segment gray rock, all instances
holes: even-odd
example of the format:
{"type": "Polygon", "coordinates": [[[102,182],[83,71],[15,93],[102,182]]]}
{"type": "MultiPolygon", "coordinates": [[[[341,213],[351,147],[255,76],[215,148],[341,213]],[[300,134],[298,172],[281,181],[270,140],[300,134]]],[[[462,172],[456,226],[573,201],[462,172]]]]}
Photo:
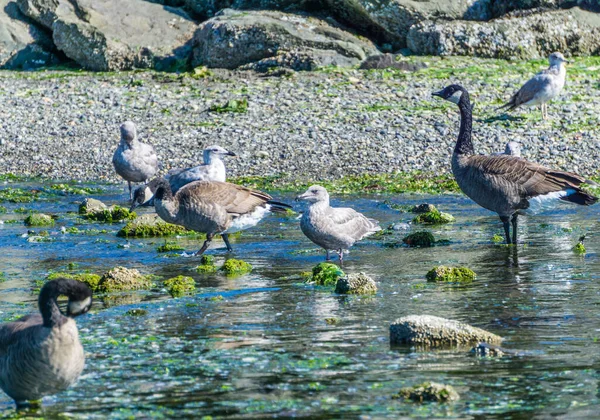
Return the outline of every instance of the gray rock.
{"type": "Polygon", "coordinates": [[[254,9],[277,10],[284,11],[305,10],[309,4],[309,0],[185,0],[186,8],[194,15],[202,19],[210,18],[216,15],[219,11],[227,8],[240,9],[254,9]]]}
{"type": "Polygon", "coordinates": [[[371,294],[375,294],[377,290],[376,282],[364,273],[353,273],[339,279],[336,284],[335,292],[339,294],[357,294],[362,295],[371,294]]]}
{"type": "Polygon", "coordinates": [[[539,8],[550,9],[557,9],[561,8],[566,9],[573,7],[575,5],[583,9],[596,12],[600,12],[600,2],[597,0],[493,0],[491,6],[491,12],[493,17],[500,17],[510,12],[528,10],[539,8]]]}
{"type": "Polygon", "coordinates": [[[462,21],[437,22],[427,21],[415,25],[410,29],[407,39],[408,47],[417,54],[434,55],[460,55],[515,59],[543,58],[556,51],[574,55],[597,55],[600,51],[600,15],[577,8],[533,14],[523,17],[507,18],[481,23],[462,21]]]}
{"type": "Polygon", "coordinates": [[[391,54],[387,53],[385,54],[379,54],[367,57],[360,65],[360,69],[366,70],[371,69],[379,69],[390,68],[407,71],[416,71],[421,69],[427,67],[425,63],[408,63],[399,59],[403,56],[400,54],[391,54]]]}
{"type": "Polygon", "coordinates": [[[376,52],[375,46],[369,42],[328,24],[324,21],[311,17],[268,11],[258,11],[238,12],[227,8],[221,14],[201,24],[194,37],[193,66],[203,65],[213,67],[233,69],[248,64],[290,53],[295,55],[281,60],[282,66],[290,63],[299,63],[300,70],[318,65],[330,65],[349,66],[357,64],[368,56],[376,52]]]}
{"type": "Polygon", "coordinates": [[[398,394],[393,396],[394,399],[405,399],[417,402],[441,402],[439,403],[454,401],[461,399],[459,395],[452,386],[431,382],[424,382],[426,383],[419,384],[412,387],[406,387],[401,389],[398,394]]]}
{"type": "Polygon", "coordinates": [[[428,315],[414,315],[400,318],[395,321],[390,327],[390,341],[391,345],[406,344],[420,345],[430,347],[455,346],[471,344],[482,342],[497,344],[503,341],[501,337],[479,328],[473,327],[467,324],[461,322],[428,315]]]}
{"type": "Polygon", "coordinates": [[[135,68],[156,68],[161,70],[186,68],[191,51],[190,43],[195,25],[191,19],[179,11],[141,0],[130,0],[126,2],[115,0],[79,0],[69,5],[62,0],[55,12],[56,18],[52,25],[53,39],[57,47],[69,57],[87,69],[98,71],[125,70],[135,68]]]}
{"type": "Polygon", "coordinates": [[[79,205],[78,213],[84,215],[103,211],[109,208],[107,205],[101,201],[93,198],[85,198],[83,202],[79,205]]]}
{"type": "Polygon", "coordinates": [[[51,30],[53,24],[56,19],[56,11],[59,5],[59,0],[17,0],[18,6],[22,13],[42,25],[51,30]]]}
{"type": "Polygon", "coordinates": [[[59,61],[53,51],[53,45],[49,36],[29,19],[23,15],[15,3],[8,0],[0,0],[0,68],[13,69],[30,69],[55,64],[59,61]]]}
{"type": "Polygon", "coordinates": [[[421,213],[436,212],[437,208],[433,205],[431,204],[426,203],[422,204],[416,205],[411,208],[410,212],[419,214],[421,213]]]}

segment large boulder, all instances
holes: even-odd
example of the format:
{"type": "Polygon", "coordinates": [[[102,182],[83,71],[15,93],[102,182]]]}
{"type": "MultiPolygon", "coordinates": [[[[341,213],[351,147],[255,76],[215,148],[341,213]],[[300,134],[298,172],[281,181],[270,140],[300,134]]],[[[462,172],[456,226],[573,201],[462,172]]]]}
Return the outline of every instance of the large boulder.
{"type": "Polygon", "coordinates": [[[287,11],[294,11],[305,10],[311,4],[311,0],[185,0],[185,6],[192,14],[202,20],[210,18],[214,16],[220,11],[227,8],[240,9],[257,9],[287,11]]]}
{"type": "Polygon", "coordinates": [[[491,13],[493,17],[499,17],[513,11],[518,11],[536,9],[557,9],[562,8],[567,9],[576,6],[580,7],[583,9],[598,12],[600,11],[600,1],[596,0],[492,0],[491,9],[491,13]]]}
{"type": "Polygon", "coordinates": [[[558,51],[573,55],[595,55],[600,53],[600,15],[577,8],[572,9],[530,14],[522,17],[504,18],[481,23],[462,21],[454,21],[440,22],[426,21],[413,26],[410,30],[407,38],[408,46],[414,53],[426,55],[458,55],[488,57],[510,59],[526,59],[547,57],[551,52],[558,51]]]}
{"type": "Polygon", "coordinates": [[[297,59],[274,60],[273,65],[287,66],[300,70],[309,69],[318,65],[330,65],[349,66],[357,64],[368,56],[376,52],[375,46],[367,40],[361,39],[347,32],[316,18],[273,11],[254,11],[242,12],[226,9],[219,15],[201,24],[194,37],[194,47],[192,65],[232,69],[271,58],[292,53],[297,59]]]}
{"type": "Polygon", "coordinates": [[[8,0],[0,0],[0,68],[15,69],[28,69],[55,64],[59,61],[53,50],[54,50],[51,38],[41,29],[34,24],[31,20],[21,13],[16,3],[8,0]]]}
{"type": "Polygon", "coordinates": [[[140,0],[119,1],[115,0],[19,0],[20,9],[31,18],[52,30],[54,45],[68,57],[89,70],[104,71],[125,70],[135,68],[155,68],[163,70],[174,70],[187,67],[191,51],[191,41],[196,25],[182,10],[140,0]]]}

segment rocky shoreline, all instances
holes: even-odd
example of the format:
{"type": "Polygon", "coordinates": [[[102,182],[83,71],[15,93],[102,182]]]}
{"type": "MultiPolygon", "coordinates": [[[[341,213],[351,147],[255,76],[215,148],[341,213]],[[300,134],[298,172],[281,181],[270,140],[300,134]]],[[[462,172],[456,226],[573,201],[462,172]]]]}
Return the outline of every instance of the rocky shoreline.
{"type": "Polygon", "coordinates": [[[545,60],[515,63],[492,59],[420,57],[401,58],[408,68],[418,68],[413,72],[389,69],[363,70],[328,67],[313,72],[287,72],[280,76],[264,77],[255,72],[199,69],[192,73],[168,74],[150,71],[136,72],[96,73],[81,71],[0,72],[1,129],[0,134],[0,173],[71,180],[118,181],[110,160],[119,140],[119,124],[128,119],[135,121],[142,141],[153,144],[163,165],[162,174],[171,168],[194,165],[200,161],[203,147],[217,143],[239,154],[226,162],[230,176],[277,176],[291,182],[330,180],[352,175],[420,172],[428,177],[449,174],[450,157],[458,130],[459,117],[454,106],[431,98],[431,92],[457,81],[469,89],[475,104],[474,140],[477,153],[501,152],[508,140],[521,142],[524,157],[551,167],[578,172],[592,177],[597,175],[600,159],[600,123],[597,73],[599,58],[577,58],[568,70],[567,85],[559,99],[550,104],[550,121],[542,121],[539,109],[527,108],[499,118],[495,109],[535,72],[548,65],[545,60]],[[248,109],[227,109],[226,102],[244,98],[248,101],[248,109]]]}

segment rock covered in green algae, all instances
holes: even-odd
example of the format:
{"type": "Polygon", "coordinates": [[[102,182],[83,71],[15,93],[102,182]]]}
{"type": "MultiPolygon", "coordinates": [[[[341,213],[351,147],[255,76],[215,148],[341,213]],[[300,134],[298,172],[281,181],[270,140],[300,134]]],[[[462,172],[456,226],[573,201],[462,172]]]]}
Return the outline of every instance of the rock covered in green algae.
{"type": "Polygon", "coordinates": [[[55,222],[53,218],[49,215],[41,213],[36,213],[28,215],[24,222],[26,226],[54,226],[55,222]]]}
{"type": "Polygon", "coordinates": [[[316,285],[325,286],[335,286],[340,278],[346,274],[336,265],[331,263],[323,262],[313,267],[312,271],[312,275],[307,282],[315,283],[316,285]]]}
{"type": "Polygon", "coordinates": [[[124,267],[117,266],[103,275],[100,280],[97,288],[99,292],[108,293],[110,292],[136,290],[148,288],[152,286],[152,282],[148,277],[143,275],[136,269],[128,269],[124,267]]]}
{"type": "Polygon", "coordinates": [[[436,209],[435,211],[425,212],[427,213],[422,213],[418,215],[413,219],[413,223],[424,224],[442,224],[451,223],[455,221],[454,217],[448,213],[440,212],[436,209]]]}
{"type": "Polygon", "coordinates": [[[574,252],[581,255],[586,253],[586,249],[583,243],[584,242],[579,242],[571,249],[573,249],[573,253],[574,252]]]}
{"type": "Polygon", "coordinates": [[[169,293],[172,297],[180,297],[190,293],[196,290],[194,278],[180,275],[176,277],[165,280],[163,284],[167,289],[169,293]]]}
{"type": "Polygon", "coordinates": [[[432,233],[427,231],[421,231],[410,234],[403,238],[402,242],[410,247],[431,247],[435,245],[435,239],[432,233]]]}
{"type": "Polygon", "coordinates": [[[410,210],[410,212],[419,214],[422,213],[436,212],[438,211],[436,207],[434,205],[425,203],[413,206],[410,210]]]}
{"type": "Polygon", "coordinates": [[[200,273],[212,273],[216,272],[217,269],[215,263],[215,257],[211,255],[202,255],[201,260],[201,264],[195,268],[196,271],[200,273]]]}
{"type": "Polygon", "coordinates": [[[221,271],[228,275],[232,275],[243,274],[251,272],[253,268],[252,265],[242,260],[232,259],[227,259],[221,267],[220,270],[221,271]]]}
{"type": "Polygon", "coordinates": [[[492,237],[492,242],[497,243],[502,243],[504,242],[504,238],[500,235],[496,234],[492,237]]]}
{"type": "Polygon", "coordinates": [[[147,314],[148,312],[148,311],[144,309],[134,308],[135,309],[131,309],[126,312],[125,315],[130,316],[143,316],[147,314]]]}
{"type": "Polygon", "coordinates": [[[395,395],[391,398],[400,399],[405,399],[417,402],[447,402],[459,400],[459,395],[452,386],[431,382],[425,382],[414,386],[402,388],[397,395],[395,395]]]}
{"type": "Polygon", "coordinates": [[[165,242],[165,243],[161,245],[157,248],[157,252],[162,253],[176,251],[181,251],[185,249],[184,247],[174,242],[165,242]]]}
{"type": "Polygon", "coordinates": [[[167,223],[163,221],[155,214],[145,214],[127,223],[116,235],[120,237],[130,237],[134,238],[143,237],[159,237],[189,234],[190,233],[184,227],[167,223]]]}
{"type": "Polygon", "coordinates": [[[344,277],[339,278],[336,284],[335,292],[339,294],[356,294],[358,295],[375,294],[377,290],[376,282],[363,272],[357,273],[349,274],[344,277]]]}
{"type": "Polygon", "coordinates": [[[484,330],[458,321],[446,319],[429,315],[413,315],[400,318],[390,325],[390,341],[391,345],[408,344],[429,347],[459,346],[484,342],[495,344],[500,344],[503,338],[484,330]]]}
{"type": "Polygon", "coordinates": [[[476,275],[473,271],[466,267],[456,267],[440,266],[436,266],[429,271],[426,275],[427,280],[431,282],[460,282],[464,283],[471,282],[475,279],[476,275]]]}
{"type": "Polygon", "coordinates": [[[46,279],[48,280],[52,280],[60,278],[66,278],[76,280],[84,283],[89,286],[92,291],[97,291],[101,276],[96,274],[88,273],[77,273],[59,272],[55,272],[48,275],[46,279]]]}
{"type": "Polygon", "coordinates": [[[117,222],[125,220],[131,220],[136,218],[136,212],[131,212],[126,208],[116,205],[108,207],[99,200],[91,198],[86,198],[79,207],[79,214],[86,219],[94,221],[104,222],[108,223],[117,222]]]}

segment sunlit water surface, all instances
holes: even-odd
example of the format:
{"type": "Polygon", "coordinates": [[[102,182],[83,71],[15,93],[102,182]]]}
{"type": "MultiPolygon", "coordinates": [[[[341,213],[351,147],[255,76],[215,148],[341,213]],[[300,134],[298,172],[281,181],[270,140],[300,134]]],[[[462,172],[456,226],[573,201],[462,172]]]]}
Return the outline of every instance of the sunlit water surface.
{"type": "MultiPolygon", "coordinates": [[[[491,237],[502,232],[498,217],[478,207],[464,196],[368,196],[344,196],[333,200],[334,205],[350,206],[380,220],[383,227],[393,222],[410,222],[414,215],[393,210],[382,201],[404,204],[432,203],[456,217],[456,223],[429,228],[438,239],[448,239],[450,244],[427,249],[385,248],[383,242],[402,239],[405,230],[384,239],[368,239],[356,245],[346,257],[345,272],[365,272],[376,280],[379,290],[375,297],[347,297],[334,294],[332,290],[305,285],[298,276],[325,258],[301,233],[298,220],[272,216],[233,242],[234,256],[252,263],[253,273],[237,277],[195,273],[198,258],[158,254],[156,249],[164,239],[122,239],[114,235],[122,225],[85,224],[75,213],[82,196],[60,196],[53,200],[24,204],[26,208],[59,215],[56,226],[50,229],[51,243],[31,243],[26,236],[28,229],[21,223],[0,225],[0,269],[7,277],[0,285],[0,318],[5,321],[36,310],[35,280],[43,280],[49,271],[66,270],[69,263],[78,263],[77,271],[88,270],[100,274],[117,264],[166,278],[180,274],[192,276],[197,282],[197,294],[174,300],[162,289],[135,293],[111,300],[97,299],[93,312],[77,319],[87,358],[85,371],[77,384],[62,394],[45,398],[41,416],[67,415],[82,418],[202,418],[389,418],[410,417],[491,418],[523,418],[561,416],[572,418],[594,418],[600,411],[599,379],[600,287],[598,283],[600,239],[598,221],[600,206],[585,208],[567,207],[525,220],[520,227],[521,245],[510,248],[492,243],[491,237]],[[505,337],[503,347],[519,351],[500,358],[476,357],[465,349],[427,350],[411,348],[390,348],[388,326],[398,317],[416,314],[429,314],[464,321],[505,337]],[[453,385],[462,397],[451,404],[417,404],[390,398],[401,388],[429,380],[453,385]],[[425,282],[426,271],[438,264],[468,266],[477,273],[477,280],[466,286],[438,285],[425,282]],[[61,226],[109,230],[106,234],[80,235],[59,233],[61,226]],[[583,233],[588,233],[585,256],[576,255],[571,249],[583,233]],[[125,314],[134,307],[148,310],[147,315],[134,317],[125,314]],[[337,318],[339,322],[329,325],[327,318],[337,318]],[[210,299],[221,294],[223,300],[210,299]]],[[[121,187],[104,186],[106,193],[98,196],[107,203],[127,203],[121,187]]],[[[9,210],[0,220],[22,219],[26,216],[13,210],[23,205],[3,203],[9,210]]],[[[219,240],[207,252],[216,256],[218,263],[229,257],[219,240]]],[[[0,392],[0,414],[13,415],[12,401],[0,392]]],[[[196,239],[177,239],[190,254],[202,244],[196,239]]],[[[292,202],[292,195],[274,194],[277,199],[292,202]]],[[[409,231],[423,229],[412,224],[409,231]]]]}

